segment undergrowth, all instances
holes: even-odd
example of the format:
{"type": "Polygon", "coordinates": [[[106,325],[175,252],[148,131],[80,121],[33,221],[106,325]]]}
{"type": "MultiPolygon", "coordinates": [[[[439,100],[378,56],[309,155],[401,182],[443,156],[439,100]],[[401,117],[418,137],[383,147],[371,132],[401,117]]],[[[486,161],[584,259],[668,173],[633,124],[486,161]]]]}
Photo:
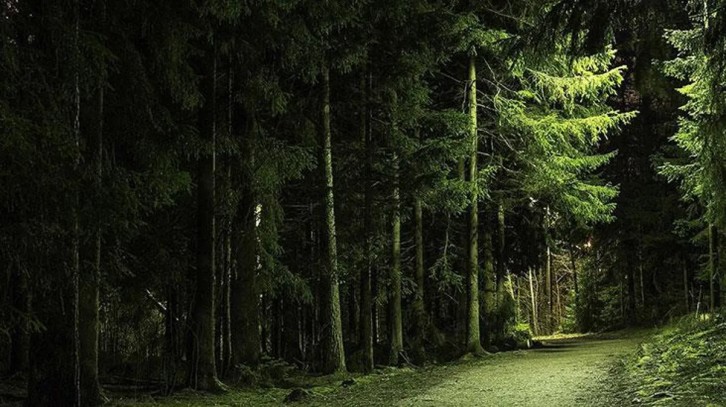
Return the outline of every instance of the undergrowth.
{"type": "Polygon", "coordinates": [[[626,363],[626,375],[632,387],[634,404],[665,406],[726,406],[726,315],[691,315],[666,328],[660,333],[642,345],[638,353],[626,363]]]}

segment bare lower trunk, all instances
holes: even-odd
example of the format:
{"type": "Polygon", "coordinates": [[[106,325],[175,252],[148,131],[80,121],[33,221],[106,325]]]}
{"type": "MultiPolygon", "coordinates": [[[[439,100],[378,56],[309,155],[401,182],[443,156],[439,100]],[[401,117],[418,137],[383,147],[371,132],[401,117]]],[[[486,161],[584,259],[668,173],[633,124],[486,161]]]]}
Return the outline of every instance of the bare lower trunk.
{"type": "Polygon", "coordinates": [[[422,203],[420,198],[415,198],[414,203],[415,237],[415,259],[414,280],[416,285],[415,294],[412,305],[414,322],[413,321],[414,337],[414,355],[419,362],[426,359],[424,342],[426,334],[427,324],[428,326],[425,305],[425,281],[424,258],[423,235],[422,203]]]}
{"type": "Polygon", "coordinates": [[[394,152],[394,188],[392,197],[393,201],[392,238],[391,259],[392,259],[391,272],[391,292],[389,301],[390,313],[390,335],[389,364],[394,365],[398,365],[399,361],[399,356],[403,349],[402,311],[401,306],[401,227],[400,204],[400,195],[398,169],[398,159],[394,152]]]}
{"type": "Polygon", "coordinates": [[[254,149],[257,132],[257,120],[254,112],[248,111],[246,119],[247,124],[243,134],[241,158],[242,166],[240,171],[242,178],[242,184],[235,224],[235,267],[231,283],[230,316],[232,323],[231,339],[233,365],[255,366],[259,363],[261,347],[260,318],[260,294],[257,284],[258,262],[257,226],[258,216],[251,169],[254,165],[255,157],[254,149]]]}
{"type": "Polygon", "coordinates": [[[534,286],[534,278],[532,269],[530,268],[528,271],[529,286],[530,290],[531,308],[532,326],[533,332],[535,336],[539,335],[538,321],[537,308],[537,303],[536,292],[534,286]]]}
{"type": "Polygon", "coordinates": [[[363,92],[363,99],[361,103],[361,118],[360,129],[365,151],[365,178],[364,205],[365,265],[361,272],[360,282],[361,286],[360,293],[361,297],[360,314],[360,344],[362,351],[362,368],[365,373],[371,373],[374,367],[373,342],[373,312],[372,289],[373,247],[373,191],[372,168],[373,152],[372,133],[369,126],[368,91],[367,75],[363,74],[361,80],[361,88],[363,92]]]}
{"type": "Polygon", "coordinates": [[[469,210],[468,239],[467,285],[468,291],[467,324],[466,351],[472,353],[481,353],[482,349],[480,341],[479,298],[479,283],[478,230],[479,226],[478,213],[478,168],[477,163],[478,143],[476,73],[476,57],[471,55],[469,63],[468,101],[469,107],[469,136],[470,140],[469,165],[469,180],[471,191],[471,201],[469,210]]]}
{"type": "Polygon", "coordinates": [[[336,230],[335,219],[333,173],[332,162],[332,146],[330,122],[330,81],[328,68],[324,66],[322,74],[323,93],[322,104],[323,152],[325,191],[323,202],[325,211],[325,247],[324,262],[325,268],[322,280],[323,291],[321,301],[321,317],[323,342],[322,349],[322,363],[321,370],[325,373],[341,372],[346,370],[342,329],[338,274],[336,230]]]}
{"type": "Polygon", "coordinates": [[[210,147],[210,152],[201,154],[198,164],[197,209],[198,235],[194,293],[191,325],[192,329],[192,352],[189,367],[188,384],[198,390],[221,391],[221,384],[217,378],[215,352],[215,240],[216,236],[215,203],[215,173],[216,159],[215,154],[216,132],[215,115],[216,83],[216,56],[214,50],[210,54],[209,69],[205,74],[203,80],[204,91],[207,96],[204,104],[199,113],[199,134],[210,147]]]}

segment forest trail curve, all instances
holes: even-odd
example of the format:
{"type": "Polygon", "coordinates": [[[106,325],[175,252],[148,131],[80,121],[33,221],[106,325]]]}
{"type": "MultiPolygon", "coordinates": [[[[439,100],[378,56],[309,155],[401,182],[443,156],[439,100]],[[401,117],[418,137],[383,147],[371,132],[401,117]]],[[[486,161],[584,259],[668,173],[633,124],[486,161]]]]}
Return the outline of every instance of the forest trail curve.
{"type": "Polygon", "coordinates": [[[612,372],[612,368],[617,360],[628,353],[635,351],[643,339],[640,335],[628,336],[561,339],[545,342],[545,347],[528,351],[504,353],[462,364],[435,367],[379,380],[342,390],[326,397],[315,397],[309,405],[382,406],[514,406],[560,407],[573,406],[618,406],[628,402],[618,393],[617,379],[612,372]]]}

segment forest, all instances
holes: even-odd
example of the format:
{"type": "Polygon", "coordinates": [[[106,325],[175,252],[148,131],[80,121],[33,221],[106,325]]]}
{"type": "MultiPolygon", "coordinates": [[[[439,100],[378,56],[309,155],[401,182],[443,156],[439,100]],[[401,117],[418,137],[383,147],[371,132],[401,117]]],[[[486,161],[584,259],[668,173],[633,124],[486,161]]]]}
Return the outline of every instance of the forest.
{"type": "MultiPolygon", "coordinates": [[[[606,336],[551,346],[594,346],[613,332],[632,332],[645,343],[635,370],[672,368],[685,376],[697,357],[717,365],[694,368],[688,388],[676,380],[654,383],[650,401],[710,397],[708,405],[726,405],[726,259],[726,112],[726,0],[0,0],[0,405],[54,406],[143,405],[263,405],[257,394],[279,394],[272,402],[329,402],[333,405],[394,405],[377,378],[421,377],[421,384],[445,380],[440,366],[463,370],[471,362],[495,378],[515,353],[545,370],[558,367],[536,350],[548,337],[592,333],[606,336]],[[653,336],[642,331],[680,322],[682,330],[653,336]],[[666,352],[679,340],[693,340],[691,352],[666,352]],[[294,380],[331,382],[328,394],[294,380]]],[[[411,398],[408,405],[625,405],[588,399],[520,404],[493,389],[494,401],[411,398]]]]}

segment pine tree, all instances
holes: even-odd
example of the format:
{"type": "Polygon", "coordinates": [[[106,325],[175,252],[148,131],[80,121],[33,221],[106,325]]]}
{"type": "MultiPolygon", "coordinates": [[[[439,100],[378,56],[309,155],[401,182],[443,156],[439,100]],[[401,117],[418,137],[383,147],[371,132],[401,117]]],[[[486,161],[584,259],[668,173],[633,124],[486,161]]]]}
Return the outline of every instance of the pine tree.
{"type": "Polygon", "coordinates": [[[671,180],[679,182],[686,201],[695,201],[705,208],[704,220],[707,225],[709,259],[708,272],[710,308],[714,310],[719,304],[720,291],[719,286],[726,282],[719,279],[719,270],[722,266],[718,255],[720,231],[726,227],[726,190],[724,186],[726,179],[726,169],[722,157],[726,147],[723,140],[724,118],[723,89],[724,77],[720,70],[719,59],[723,56],[717,50],[713,58],[709,58],[710,45],[719,41],[707,36],[713,33],[712,20],[718,24],[723,17],[723,11],[716,9],[709,1],[693,2],[693,9],[698,11],[692,18],[693,28],[685,30],[671,30],[666,32],[666,39],[680,53],[677,58],[665,63],[664,69],[666,73],[689,84],[678,90],[689,99],[682,109],[684,113],[681,117],[678,131],[671,139],[688,157],[686,162],[669,161],[661,167],[661,172],[671,180]]]}

